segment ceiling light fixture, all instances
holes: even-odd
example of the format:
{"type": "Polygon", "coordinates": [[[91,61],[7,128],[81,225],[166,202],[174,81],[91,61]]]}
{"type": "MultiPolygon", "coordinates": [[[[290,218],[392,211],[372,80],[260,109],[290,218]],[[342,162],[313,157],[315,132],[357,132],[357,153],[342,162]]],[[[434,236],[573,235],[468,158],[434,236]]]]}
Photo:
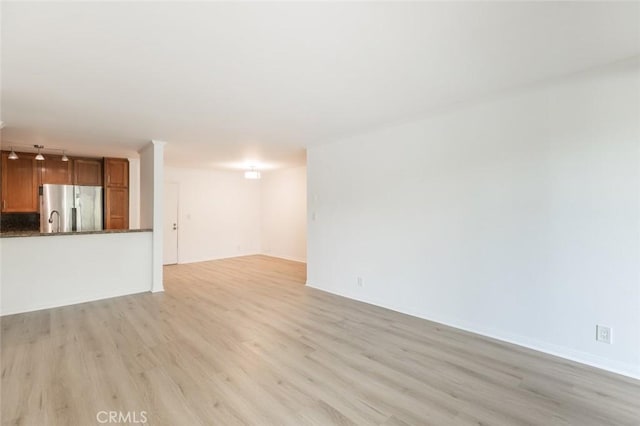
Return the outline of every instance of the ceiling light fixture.
{"type": "Polygon", "coordinates": [[[69,159],[66,155],[65,151],[63,149],[63,154],[61,160],[61,161],[66,162],[70,161],[69,160],[69,159]]]}
{"type": "Polygon", "coordinates": [[[35,146],[33,147],[38,149],[38,152],[36,156],[35,155],[35,160],[42,161],[46,160],[45,159],[45,157],[39,151],[45,147],[42,145],[33,145],[35,146]]]}
{"type": "Polygon", "coordinates": [[[251,169],[244,172],[244,177],[247,179],[253,179],[253,180],[262,178],[260,173],[256,168],[254,165],[251,169]]]}
{"type": "Polygon", "coordinates": [[[12,146],[11,148],[11,151],[8,156],[8,159],[11,160],[15,160],[19,159],[19,157],[14,150],[12,146]]]}

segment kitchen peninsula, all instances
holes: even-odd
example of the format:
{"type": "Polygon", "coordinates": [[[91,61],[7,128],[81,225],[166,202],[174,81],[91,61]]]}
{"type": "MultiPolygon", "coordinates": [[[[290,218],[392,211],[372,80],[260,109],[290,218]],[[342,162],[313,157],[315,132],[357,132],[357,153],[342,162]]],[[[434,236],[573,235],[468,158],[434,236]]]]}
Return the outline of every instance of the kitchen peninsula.
{"type": "Polygon", "coordinates": [[[152,233],[148,230],[121,230],[116,232],[104,231],[82,233],[48,234],[44,236],[14,236],[7,234],[0,238],[0,255],[3,259],[0,274],[1,315],[32,311],[148,291],[151,287],[152,275],[152,233]]]}
{"type": "Polygon", "coordinates": [[[36,153],[2,151],[0,234],[0,255],[3,259],[0,274],[0,315],[7,315],[149,291],[152,283],[152,247],[153,233],[151,229],[129,229],[129,199],[130,173],[129,160],[125,158],[95,158],[63,156],[44,153],[44,160],[36,158],[36,153]],[[59,192],[58,202],[66,203],[57,208],[47,196],[59,192]]]}
{"type": "Polygon", "coordinates": [[[8,231],[0,233],[0,238],[32,237],[68,236],[79,235],[102,234],[130,233],[143,232],[151,232],[153,229],[116,229],[112,230],[104,230],[82,231],[58,232],[24,231],[8,231]]]}

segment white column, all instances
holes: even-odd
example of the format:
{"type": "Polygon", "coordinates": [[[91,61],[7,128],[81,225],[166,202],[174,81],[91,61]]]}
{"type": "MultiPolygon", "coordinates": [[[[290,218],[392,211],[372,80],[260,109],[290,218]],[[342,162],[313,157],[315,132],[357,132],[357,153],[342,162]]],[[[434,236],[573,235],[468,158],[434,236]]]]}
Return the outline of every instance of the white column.
{"type": "Polygon", "coordinates": [[[140,229],[140,158],[129,158],[129,229],[140,229]]]}
{"type": "Polygon", "coordinates": [[[152,249],[152,277],[151,292],[157,292],[163,291],[163,267],[162,263],[163,251],[163,196],[164,148],[165,142],[159,141],[152,141],[140,151],[140,228],[153,228],[152,249]]]}

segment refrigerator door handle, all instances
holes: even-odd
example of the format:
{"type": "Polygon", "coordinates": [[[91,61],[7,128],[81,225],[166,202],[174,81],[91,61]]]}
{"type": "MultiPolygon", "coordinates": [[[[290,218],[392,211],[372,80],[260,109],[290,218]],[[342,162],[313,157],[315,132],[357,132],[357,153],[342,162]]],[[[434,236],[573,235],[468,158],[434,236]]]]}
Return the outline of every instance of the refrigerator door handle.
{"type": "Polygon", "coordinates": [[[72,209],[71,207],[71,218],[72,222],[71,227],[72,225],[72,231],[77,231],[77,210],[74,206],[72,209]]]}

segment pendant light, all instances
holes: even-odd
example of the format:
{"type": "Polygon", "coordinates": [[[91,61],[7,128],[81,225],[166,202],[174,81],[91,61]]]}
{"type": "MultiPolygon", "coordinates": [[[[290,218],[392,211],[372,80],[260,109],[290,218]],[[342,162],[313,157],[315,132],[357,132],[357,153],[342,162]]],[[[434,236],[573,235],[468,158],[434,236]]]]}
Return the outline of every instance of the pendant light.
{"type": "Polygon", "coordinates": [[[11,160],[15,160],[19,159],[19,157],[13,149],[13,147],[11,147],[11,151],[9,155],[8,154],[8,159],[11,160]]]}
{"type": "Polygon", "coordinates": [[[45,147],[42,145],[33,145],[35,146],[33,147],[38,149],[38,152],[35,158],[35,160],[42,161],[46,160],[45,159],[45,157],[39,151],[45,147]]]}
{"type": "Polygon", "coordinates": [[[244,177],[247,179],[259,179],[261,178],[261,174],[260,173],[256,168],[257,167],[251,167],[251,170],[245,171],[244,173],[244,177]]]}
{"type": "Polygon", "coordinates": [[[61,161],[66,162],[70,161],[69,160],[69,159],[66,155],[65,151],[63,149],[63,154],[61,160],[61,161]]]}

